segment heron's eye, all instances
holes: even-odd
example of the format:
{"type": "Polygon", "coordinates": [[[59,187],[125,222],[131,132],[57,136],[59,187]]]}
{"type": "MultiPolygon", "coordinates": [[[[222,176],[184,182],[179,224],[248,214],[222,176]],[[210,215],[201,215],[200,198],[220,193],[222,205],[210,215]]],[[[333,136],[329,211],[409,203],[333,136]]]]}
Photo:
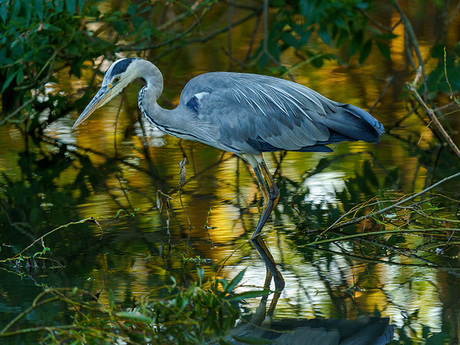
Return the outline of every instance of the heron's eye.
{"type": "Polygon", "coordinates": [[[118,76],[114,78],[113,83],[115,83],[119,82],[121,78],[118,76]]]}

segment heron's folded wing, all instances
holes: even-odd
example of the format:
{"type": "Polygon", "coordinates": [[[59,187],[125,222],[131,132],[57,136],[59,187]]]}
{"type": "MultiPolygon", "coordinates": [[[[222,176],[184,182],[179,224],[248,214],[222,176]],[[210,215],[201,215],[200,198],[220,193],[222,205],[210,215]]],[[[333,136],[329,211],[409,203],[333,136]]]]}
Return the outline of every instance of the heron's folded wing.
{"type": "Polygon", "coordinates": [[[209,128],[213,129],[212,136],[227,147],[238,148],[241,152],[256,153],[266,151],[289,150],[312,151],[331,151],[325,145],[334,142],[346,140],[357,140],[376,141],[381,134],[376,128],[381,124],[366,112],[356,107],[331,101],[318,93],[306,87],[286,80],[260,75],[220,72],[203,74],[191,80],[182,93],[181,102],[196,119],[204,124],[210,124],[209,128]]]}

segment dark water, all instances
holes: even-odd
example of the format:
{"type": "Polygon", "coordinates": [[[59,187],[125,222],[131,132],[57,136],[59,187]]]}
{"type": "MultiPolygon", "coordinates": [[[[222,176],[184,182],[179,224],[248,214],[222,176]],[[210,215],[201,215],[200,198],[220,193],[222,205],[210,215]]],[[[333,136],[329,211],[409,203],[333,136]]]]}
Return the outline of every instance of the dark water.
{"type": "MultiPolygon", "coordinates": [[[[52,260],[36,259],[27,263],[3,262],[0,268],[0,327],[31,304],[34,297],[46,287],[79,287],[99,293],[102,303],[108,303],[108,292],[113,291],[117,301],[140,297],[153,288],[171,283],[171,275],[183,285],[197,280],[196,267],[205,268],[207,278],[222,277],[230,279],[246,268],[240,292],[263,286],[266,270],[264,263],[249,240],[259,216],[260,196],[255,179],[247,167],[233,155],[200,144],[176,140],[146,125],[146,137],[136,118],[138,84],[125,91],[117,126],[114,130],[121,97],[112,102],[75,130],[70,129],[81,108],[48,127],[42,141],[26,138],[13,126],[0,127],[0,166],[2,177],[2,201],[1,260],[21,251],[36,239],[59,226],[91,217],[97,220],[100,227],[91,222],[69,225],[45,237],[43,244],[51,250],[45,255],[52,260]],[[179,192],[179,164],[186,155],[187,183],[179,192]]],[[[396,250],[363,242],[343,241],[315,247],[305,245],[316,230],[323,230],[347,210],[340,192],[355,185],[357,198],[364,201],[380,195],[397,195],[422,190],[433,177],[433,168],[420,151],[433,143],[433,133],[425,131],[418,148],[408,145],[404,138],[423,131],[424,125],[415,117],[400,127],[391,129],[396,120],[407,114],[406,103],[400,96],[405,81],[411,81],[414,75],[398,73],[407,66],[396,58],[391,67],[376,53],[365,66],[337,67],[334,62],[319,70],[305,67],[293,71],[295,79],[335,100],[369,108],[379,96],[388,77],[396,75],[396,80],[373,113],[388,128],[380,144],[342,143],[334,146],[334,153],[294,153],[266,155],[267,163],[282,191],[280,202],[264,229],[263,236],[286,282],[275,312],[275,320],[324,318],[353,320],[361,316],[375,315],[389,318],[396,331],[394,343],[455,344],[458,340],[460,284],[457,255],[435,257],[431,239],[417,234],[404,236],[404,249],[396,250]],[[317,169],[321,161],[329,164],[323,169],[317,169]]],[[[207,47],[191,47],[188,55],[157,63],[165,73],[165,95],[176,104],[180,90],[189,78],[204,71],[218,70],[228,62],[223,54],[208,55],[207,47]]],[[[27,325],[46,325],[56,318],[58,310],[44,309],[30,314],[25,321],[27,325]]],[[[438,161],[434,181],[458,171],[458,164],[453,164],[445,150],[438,161]]],[[[443,184],[436,192],[454,198],[459,197],[457,180],[443,184]]],[[[84,81],[68,81],[62,74],[62,84],[50,86],[50,90],[74,90],[84,85],[84,81]]],[[[364,230],[380,230],[379,224],[360,224],[364,230]]],[[[247,300],[248,311],[254,311],[260,300],[247,300]]],[[[43,248],[40,241],[27,254],[39,253],[43,248]]],[[[458,118],[451,118],[451,127],[460,130],[458,118]]],[[[449,218],[449,211],[440,209],[436,215],[449,218]]],[[[445,198],[439,198],[441,206],[452,207],[445,198]]],[[[398,50],[403,43],[397,39],[392,49],[398,50]]],[[[289,65],[292,58],[286,53],[283,63],[289,65]]]]}

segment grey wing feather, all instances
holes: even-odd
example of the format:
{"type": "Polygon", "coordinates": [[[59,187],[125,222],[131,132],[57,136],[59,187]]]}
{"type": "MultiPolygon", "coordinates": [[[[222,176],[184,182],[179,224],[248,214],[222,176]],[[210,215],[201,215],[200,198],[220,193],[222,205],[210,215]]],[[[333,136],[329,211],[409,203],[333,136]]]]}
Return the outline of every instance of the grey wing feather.
{"type": "Polygon", "coordinates": [[[334,102],[306,87],[286,80],[260,75],[223,72],[216,72],[201,75],[191,80],[182,91],[180,106],[197,120],[195,126],[201,124],[210,131],[202,140],[214,146],[238,153],[245,152],[255,154],[266,151],[292,150],[297,151],[332,151],[325,145],[335,142],[346,140],[361,140],[376,142],[383,131],[383,126],[367,112],[351,105],[334,102]]]}

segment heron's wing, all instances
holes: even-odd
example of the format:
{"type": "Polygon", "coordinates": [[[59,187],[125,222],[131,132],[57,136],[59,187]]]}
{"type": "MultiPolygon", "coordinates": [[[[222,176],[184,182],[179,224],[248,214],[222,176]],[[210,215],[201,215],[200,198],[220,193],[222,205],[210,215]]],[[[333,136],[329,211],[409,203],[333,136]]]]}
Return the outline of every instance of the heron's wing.
{"type": "Polygon", "coordinates": [[[260,75],[220,72],[203,74],[191,80],[184,89],[181,95],[181,104],[198,122],[204,124],[213,131],[206,140],[217,140],[229,150],[256,154],[265,151],[290,150],[311,151],[331,151],[325,144],[346,140],[363,140],[371,142],[378,141],[380,135],[383,131],[383,126],[368,113],[356,107],[331,101],[311,89],[286,80],[260,75]]]}

